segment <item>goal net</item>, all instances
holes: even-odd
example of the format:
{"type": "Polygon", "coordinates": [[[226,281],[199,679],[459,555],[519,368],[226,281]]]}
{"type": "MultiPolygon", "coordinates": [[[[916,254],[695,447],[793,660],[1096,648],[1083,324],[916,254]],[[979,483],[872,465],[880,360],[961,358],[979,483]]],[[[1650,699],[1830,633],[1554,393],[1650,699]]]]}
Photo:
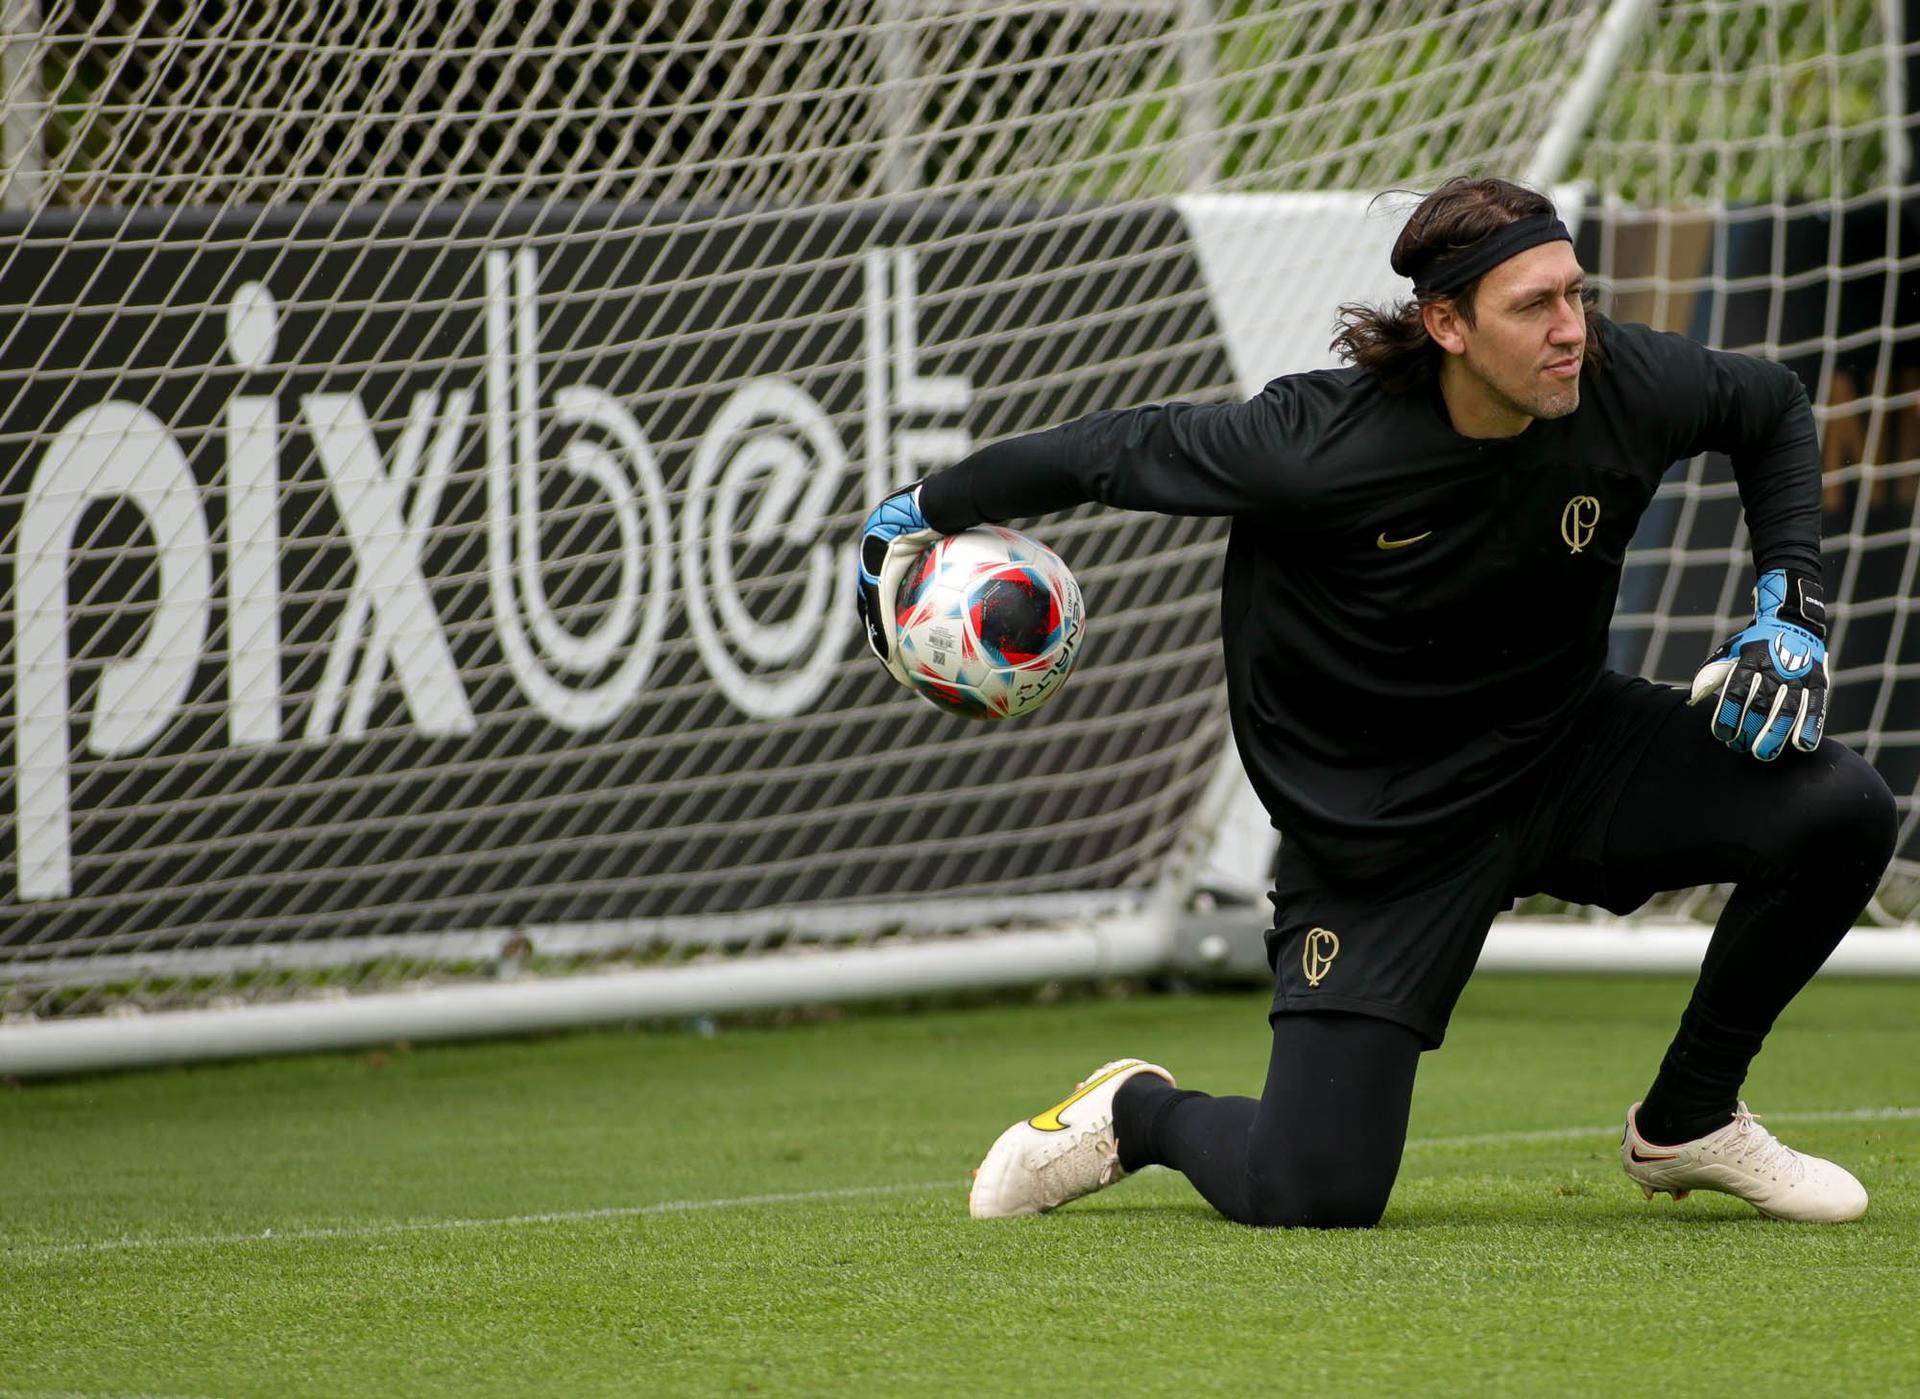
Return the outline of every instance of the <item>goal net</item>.
{"type": "MultiPolygon", "coordinates": [[[[1216,631],[1220,523],[1081,511],[1036,526],[1081,577],[1092,619],[1080,672],[1047,711],[1007,725],[968,725],[905,696],[871,662],[850,620],[850,538],[866,502],[989,439],[1109,405],[1231,395],[1276,373],[1323,363],[1335,304],[1399,291],[1383,270],[1393,211],[1368,196],[1474,169],[1578,182],[1569,212],[1618,312],[1785,359],[1809,378],[1826,429],[1840,734],[1882,765],[1909,820],[1884,912],[1906,917],[1920,740],[1920,637],[1910,641],[1919,384],[1907,313],[1905,48],[1888,4],[1250,3],[1221,0],[683,0],[595,5],[204,0],[9,0],[0,7],[0,435],[0,715],[0,1073],[32,1031],[216,1007],[359,1005],[404,987],[427,1007],[529,983],[602,1014],[770,1003],[935,952],[887,990],[1151,967],[1161,942],[1099,933],[1178,906],[1212,841],[1257,885],[1263,833],[1233,796],[1216,631]],[[697,993],[594,1001],[605,984],[663,986],[698,971],[697,993]],[[1092,929],[1088,946],[981,929],[1092,929]],[[1602,51],[1589,109],[1567,100],[1602,51]]],[[[1648,518],[1622,596],[1619,661],[1676,680],[1744,604],[1744,543],[1724,462],[1687,463],[1648,518]]]]}

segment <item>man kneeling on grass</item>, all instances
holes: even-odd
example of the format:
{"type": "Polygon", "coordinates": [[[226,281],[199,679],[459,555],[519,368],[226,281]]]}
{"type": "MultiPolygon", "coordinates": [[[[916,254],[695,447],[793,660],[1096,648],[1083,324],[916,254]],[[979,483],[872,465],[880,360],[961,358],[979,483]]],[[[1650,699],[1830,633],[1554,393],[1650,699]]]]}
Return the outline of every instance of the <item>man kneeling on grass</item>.
{"type": "Polygon", "coordinates": [[[1819,539],[1819,452],[1807,395],[1787,368],[1597,316],[1568,232],[1544,195],[1499,179],[1449,181],[1416,206],[1391,254],[1414,296],[1394,310],[1347,306],[1335,345],[1350,367],[1281,377],[1244,404],[1166,404],[1100,414],[990,445],[876,506],[861,539],[859,600],[871,643],[884,662],[894,644],[894,590],[914,555],[941,534],[1085,504],[1232,518],[1221,613],[1232,727],[1250,779],[1283,836],[1267,950],[1276,975],[1269,1074],[1259,1099],[1184,1092],[1161,1066],[1124,1058],[1097,1069],[1069,1099],[1006,1130],[979,1167],[968,1203],[979,1218],[1047,1211],[1153,1163],[1178,1169],[1227,1218],[1258,1225],[1366,1227],[1380,1219],[1401,1162],[1418,1055],[1438,1046],[1495,914],[1534,892],[1627,913],[1655,892],[1718,882],[1736,886],[1715,928],[1695,990],[1644,1100],[1627,1109],[1621,1161],[1645,1193],[1725,1190],[1774,1218],[1841,1222],[1865,1212],[1867,1192],[1845,1168],[1784,1146],[1738,1100],[1746,1072],[1777,1016],[1824,962],[1874,892],[1895,844],[1895,805],[1869,764],[1823,734],[1827,680],[1819,539]],[[1686,693],[1606,669],[1608,629],[1627,545],[1668,464],[1708,450],[1732,458],[1757,571],[1752,622],[1713,652],[1686,693]]]}

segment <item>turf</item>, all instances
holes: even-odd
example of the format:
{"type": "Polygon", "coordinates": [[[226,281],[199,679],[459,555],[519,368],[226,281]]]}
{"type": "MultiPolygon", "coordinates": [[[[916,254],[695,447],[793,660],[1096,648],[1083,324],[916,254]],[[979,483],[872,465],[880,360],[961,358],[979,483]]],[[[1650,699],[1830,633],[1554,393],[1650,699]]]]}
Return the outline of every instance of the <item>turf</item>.
{"type": "Polygon", "coordinates": [[[1875,1196],[1865,1222],[1829,1228],[1770,1224],[1724,1196],[1646,1203],[1618,1172],[1615,1121],[1649,1076],[1687,989],[1677,981],[1484,978],[1469,989],[1446,1047],[1423,1062],[1408,1156],[1386,1221],[1365,1233],[1260,1232],[1224,1224],[1174,1174],[1153,1172],[1045,1218],[977,1224],[963,1215],[966,1172],[1005,1122],[1045,1105],[1101,1060],[1128,1052],[1159,1058],[1195,1087],[1251,1092],[1265,1064],[1262,995],[1145,997],[847,1018],[825,1024],[696,1035],[621,1032],[165,1071],[0,1089],[0,1394],[164,1395],[1033,1393],[1592,1393],[1726,1387],[1896,1394],[1920,1386],[1920,988],[1911,983],[1817,983],[1791,1008],[1749,1082],[1748,1098],[1791,1142],[1850,1164],[1875,1196]]]}

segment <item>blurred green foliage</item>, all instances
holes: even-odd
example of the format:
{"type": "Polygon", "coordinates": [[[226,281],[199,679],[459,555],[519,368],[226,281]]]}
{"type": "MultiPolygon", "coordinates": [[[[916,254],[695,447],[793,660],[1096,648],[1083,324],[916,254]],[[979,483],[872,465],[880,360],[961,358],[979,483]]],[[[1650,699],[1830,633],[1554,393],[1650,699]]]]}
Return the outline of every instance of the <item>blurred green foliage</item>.
{"type": "MultiPolygon", "coordinates": [[[[1164,45],[1165,62],[1125,101],[1091,116],[1090,161],[1072,182],[1082,194],[1111,198],[1168,194],[1201,182],[1229,190],[1374,189],[1461,173],[1521,170],[1568,96],[1605,7],[1595,3],[1489,5],[1458,0],[1419,6],[1232,0],[1216,7],[1214,32],[1197,57],[1164,45]],[[1190,99],[1203,80],[1213,107],[1190,99]]],[[[1886,98],[1889,54],[1873,0],[1734,4],[1681,0],[1656,7],[1640,22],[1563,177],[1584,180],[1629,203],[1654,204],[1843,198],[1883,187],[1889,176],[1886,98]]]]}
{"type": "MultiPolygon", "coordinates": [[[[1566,100],[1607,8],[1596,0],[1133,0],[963,6],[948,0],[607,0],[537,11],[457,14],[434,24],[394,0],[291,0],[273,9],[235,0],[47,0],[30,53],[48,109],[39,139],[57,203],[188,203],[330,199],[648,199],[825,201],[905,194],[957,199],[1104,200],[1157,197],[1183,190],[1378,189],[1472,171],[1522,171],[1566,100]]],[[[1642,19],[1565,174],[1638,204],[1847,198],[1884,187],[1889,175],[1889,53],[1879,0],[1665,0],[1642,19]]],[[[14,36],[8,62],[22,64],[28,38],[14,36]]]]}

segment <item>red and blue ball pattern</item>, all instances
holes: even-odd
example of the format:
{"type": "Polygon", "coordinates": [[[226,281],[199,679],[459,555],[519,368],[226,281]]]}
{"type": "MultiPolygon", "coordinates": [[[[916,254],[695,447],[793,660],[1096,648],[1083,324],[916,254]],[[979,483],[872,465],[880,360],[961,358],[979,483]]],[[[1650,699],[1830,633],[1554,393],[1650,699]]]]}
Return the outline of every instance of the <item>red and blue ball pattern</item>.
{"type": "Polygon", "coordinates": [[[910,571],[899,593],[897,619],[902,662],[914,690],[935,704],[973,718],[1000,719],[1030,712],[1056,695],[1073,667],[1084,630],[1084,608],[1077,582],[1058,555],[1029,536],[998,526],[984,526],[942,539],[923,552],[910,571]]]}

